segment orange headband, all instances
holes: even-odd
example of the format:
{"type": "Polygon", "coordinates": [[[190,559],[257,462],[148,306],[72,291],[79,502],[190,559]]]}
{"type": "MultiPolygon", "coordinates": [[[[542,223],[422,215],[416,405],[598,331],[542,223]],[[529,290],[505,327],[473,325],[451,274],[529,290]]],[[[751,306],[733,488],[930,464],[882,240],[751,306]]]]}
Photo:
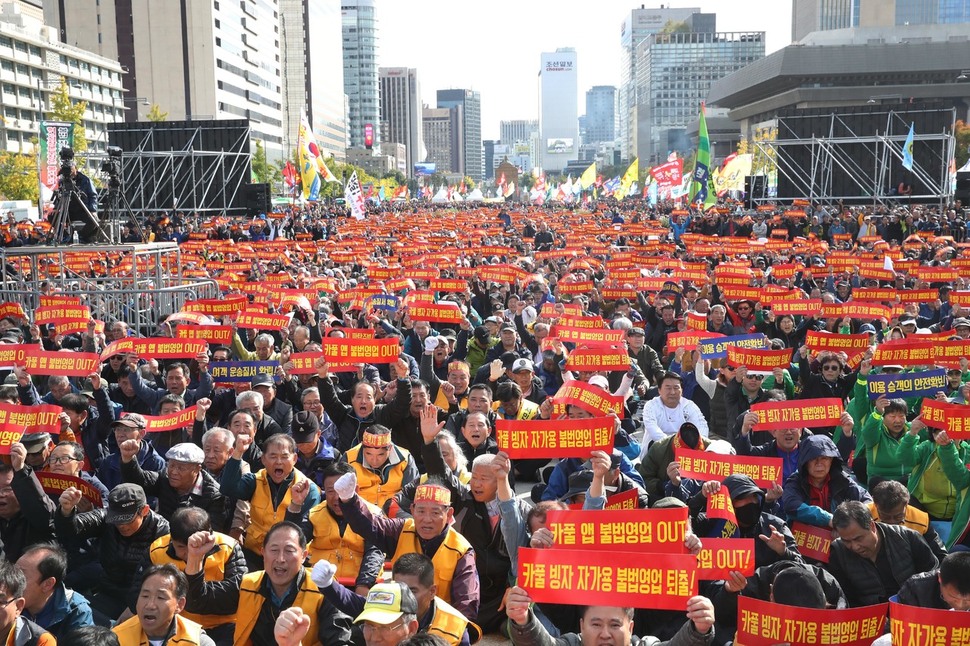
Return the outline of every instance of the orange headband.
{"type": "Polygon", "coordinates": [[[450,506],[451,502],[451,497],[450,492],[447,488],[437,485],[424,484],[417,487],[413,499],[413,503],[426,502],[450,506]]]}
{"type": "Polygon", "coordinates": [[[373,448],[382,448],[390,446],[391,442],[391,433],[377,434],[365,431],[362,437],[362,442],[363,446],[373,448]]]}

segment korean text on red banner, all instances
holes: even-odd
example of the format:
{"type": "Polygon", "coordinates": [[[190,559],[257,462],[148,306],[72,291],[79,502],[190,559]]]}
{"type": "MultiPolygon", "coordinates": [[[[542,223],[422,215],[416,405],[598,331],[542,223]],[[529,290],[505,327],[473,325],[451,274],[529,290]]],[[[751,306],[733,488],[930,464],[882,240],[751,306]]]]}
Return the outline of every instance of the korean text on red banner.
{"type": "Polygon", "coordinates": [[[738,600],[737,632],[734,643],[739,646],[765,646],[783,644],[794,646],[870,646],[874,640],[882,634],[887,610],[887,604],[845,609],[821,610],[782,605],[760,600],[752,597],[740,596],[738,600]]]}
{"type": "Polygon", "coordinates": [[[582,419],[538,420],[510,420],[500,419],[496,421],[496,438],[499,449],[506,452],[511,459],[554,457],[566,458],[571,457],[588,458],[591,452],[597,450],[609,453],[613,450],[615,426],[614,417],[595,417],[582,419]]]}

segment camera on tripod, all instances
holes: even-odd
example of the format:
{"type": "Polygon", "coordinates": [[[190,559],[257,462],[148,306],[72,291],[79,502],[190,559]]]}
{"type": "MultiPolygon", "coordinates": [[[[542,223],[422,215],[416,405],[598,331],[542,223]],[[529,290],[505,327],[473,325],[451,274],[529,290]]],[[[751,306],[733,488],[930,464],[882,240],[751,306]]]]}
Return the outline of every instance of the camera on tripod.
{"type": "Polygon", "coordinates": [[[120,147],[114,146],[107,146],[108,158],[102,161],[100,168],[100,172],[104,173],[108,178],[107,184],[109,188],[114,189],[121,187],[122,164],[122,157],[123,151],[120,147]]]}
{"type": "Polygon", "coordinates": [[[73,179],[72,172],[75,166],[74,160],[75,156],[73,149],[67,146],[63,146],[59,153],[60,160],[59,179],[60,184],[71,186],[73,179]]]}

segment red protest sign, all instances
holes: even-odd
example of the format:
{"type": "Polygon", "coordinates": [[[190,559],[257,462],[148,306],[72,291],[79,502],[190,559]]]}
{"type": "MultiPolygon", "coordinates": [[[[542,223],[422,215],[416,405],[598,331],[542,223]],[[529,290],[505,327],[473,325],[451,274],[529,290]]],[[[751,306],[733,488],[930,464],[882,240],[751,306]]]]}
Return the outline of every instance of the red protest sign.
{"type": "Polygon", "coordinates": [[[874,640],[882,634],[887,610],[887,603],[858,608],[823,610],[777,604],[746,596],[738,596],[737,632],[734,643],[739,646],[772,646],[783,643],[789,646],[818,646],[822,645],[857,646],[870,646],[874,640]]]}
{"type": "Polygon", "coordinates": [[[825,563],[829,562],[831,545],[833,538],[832,529],[813,526],[799,522],[793,522],[790,526],[799,551],[802,555],[825,563]]]}
{"type": "Polygon", "coordinates": [[[0,319],[10,317],[26,321],[27,319],[26,315],[21,305],[15,302],[5,302],[0,305],[0,319]]]}
{"type": "Polygon", "coordinates": [[[970,406],[940,401],[924,397],[922,403],[920,419],[928,426],[946,431],[948,436],[955,441],[970,439],[970,406]]]}
{"type": "Polygon", "coordinates": [[[73,487],[79,490],[84,498],[91,502],[95,508],[99,508],[103,506],[102,498],[99,490],[92,486],[86,481],[81,478],[74,476],[58,474],[47,471],[34,471],[45,492],[54,496],[58,496],[69,487],[73,487]]]}
{"type": "Polygon", "coordinates": [[[852,301],[874,302],[893,301],[896,299],[898,293],[897,290],[888,288],[859,288],[852,291],[852,301]]]}
{"type": "Polygon", "coordinates": [[[875,350],[871,361],[873,366],[894,365],[909,366],[934,365],[937,352],[936,347],[938,343],[906,340],[887,344],[880,344],[875,350]]]}
{"type": "Polygon", "coordinates": [[[80,297],[76,297],[59,295],[41,295],[39,299],[39,307],[49,307],[59,305],[81,305],[80,297]]]}
{"type": "Polygon", "coordinates": [[[678,349],[683,348],[690,351],[694,350],[702,340],[718,337],[723,337],[723,334],[702,330],[669,333],[666,338],[668,352],[674,352],[678,349]]]}
{"type": "Polygon", "coordinates": [[[51,375],[85,377],[94,372],[99,372],[100,364],[100,356],[95,353],[82,353],[63,351],[44,351],[40,345],[30,345],[30,349],[26,354],[25,367],[29,373],[40,375],[51,375]]]}
{"type": "Polygon", "coordinates": [[[683,611],[689,599],[697,594],[696,558],[691,555],[667,554],[661,559],[644,559],[643,552],[629,552],[520,548],[518,552],[519,564],[518,582],[535,602],[574,604],[578,598],[590,605],[648,608],[683,611]]]}
{"type": "Polygon", "coordinates": [[[59,416],[63,409],[57,405],[44,404],[29,406],[14,404],[0,403],[0,424],[15,429],[28,429],[33,433],[48,432],[55,436],[60,434],[61,426],[59,416]]]}
{"type": "Polygon", "coordinates": [[[596,329],[569,327],[556,324],[550,329],[549,336],[559,339],[564,342],[569,342],[579,344],[599,344],[614,345],[622,343],[626,333],[622,330],[607,330],[602,328],[596,329]]]}
{"type": "Polygon", "coordinates": [[[814,399],[760,403],[752,405],[750,411],[759,414],[759,422],[755,423],[754,430],[771,430],[807,427],[811,428],[818,427],[834,426],[839,424],[843,408],[842,400],[838,398],[820,398],[814,399]]]}
{"type": "Polygon", "coordinates": [[[737,571],[746,576],[752,576],[755,570],[754,549],[755,539],[733,538],[711,538],[705,537],[702,541],[702,547],[697,556],[698,576],[699,580],[724,580],[729,578],[731,572],[737,571]]]}
{"type": "Polygon", "coordinates": [[[193,325],[205,325],[211,323],[212,319],[207,315],[194,312],[178,312],[167,317],[165,321],[170,324],[185,323],[193,325]]]}
{"type": "Polygon", "coordinates": [[[326,337],[323,343],[323,353],[329,362],[337,364],[355,364],[359,363],[380,364],[389,364],[397,361],[401,353],[400,345],[397,338],[348,338],[326,337]]]}
{"type": "Polygon", "coordinates": [[[890,628],[893,644],[938,644],[945,645],[970,643],[970,626],[965,612],[945,610],[907,605],[895,602],[889,602],[890,628]]]}
{"type": "Polygon", "coordinates": [[[717,492],[710,494],[707,498],[707,502],[706,513],[709,518],[722,519],[727,521],[736,527],[737,521],[732,499],[727,488],[723,488],[717,492]]]}
{"type": "Polygon", "coordinates": [[[609,453],[613,450],[615,426],[614,417],[595,417],[582,419],[536,420],[510,420],[500,419],[496,421],[496,439],[500,450],[505,451],[511,459],[554,457],[566,458],[570,457],[587,458],[593,450],[597,450],[609,453]]]}
{"type": "Polygon", "coordinates": [[[216,317],[221,316],[232,316],[241,311],[249,304],[248,297],[244,295],[229,296],[219,299],[203,299],[186,302],[182,309],[186,312],[194,312],[216,317]]]}
{"type": "Polygon", "coordinates": [[[615,396],[599,387],[591,386],[585,382],[574,380],[568,380],[560,388],[554,397],[554,415],[565,415],[567,406],[575,405],[596,416],[603,416],[614,413],[622,418],[624,413],[624,401],[622,396],[615,396]]]}
{"type": "Polygon", "coordinates": [[[237,328],[242,329],[273,330],[279,330],[288,326],[290,319],[287,315],[277,314],[270,314],[247,311],[243,311],[238,316],[235,323],[237,328]]]}
{"type": "Polygon", "coordinates": [[[884,318],[888,320],[891,318],[892,312],[890,308],[886,306],[876,304],[860,302],[849,302],[840,304],[836,303],[823,305],[822,312],[822,318],[845,318],[845,317],[870,320],[884,318]]]}
{"type": "Polygon", "coordinates": [[[11,448],[14,443],[20,442],[28,427],[7,423],[0,423],[0,455],[9,455],[11,448]]]}
{"type": "Polygon", "coordinates": [[[78,320],[88,320],[91,318],[89,307],[80,305],[54,305],[50,306],[43,306],[36,309],[34,313],[34,322],[38,325],[42,325],[51,323],[55,324],[78,320]]]}
{"type": "Polygon", "coordinates": [[[602,330],[606,329],[604,319],[598,316],[584,316],[565,314],[558,318],[556,324],[563,327],[602,330]]]}
{"type": "Polygon", "coordinates": [[[584,372],[627,370],[630,365],[630,358],[625,346],[594,345],[593,347],[582,347],[569,354],[566,368],[571,371],[584,372]]]}
{"type": "Polygon", "coordinates": [[[805,344],[812,352],[817,354],[823,351],[844,352],[850,357],[868,350],[871,344],[868,333],[856,334],[832,334],[811,330],[806,335],[805,344]]]}
{"type": "MultiPolygon", "coordinates": [[[[949,368],[959,368],[961,359],[965,357],[970,357],[970,340],[964,340],[950,340],[936,341],[936,355],[934,361],[936,365],[949,368]]],[[[952,332],[946,332],[942,334],[952,335],[952,332]]],[[[922,337],[927,335],[919,335],[922,337]]]]}
{"type": "Polygon", "coordinates": [[[160,416],[144,416],[147,422],[146,432],[149,433],[170,431],[176,429],[188,427],[194,424],[196,417],[196,409],[193,405],[192,407],[166,415],[160,416]]]}
{"type": "Polygon", "coordinates": [[[787,300],[781,300],[773,301],[770,307],[771,311],[777,316],[788,315],[815,316],[821,312],[823,303],[820,299],[797,299],[787,300]]]}
{"type": "Polygon", "coordinates": [[[782,484],[783,464],[782,458],[771,458],[730,455],[720,455],[703,451],[681,448],[676,448],[674,458],[678,461],[681,476],[704,481],[711,480],[722,481],[726,477],[733,474],[748,475],[759,487],[770,488],[774,483],[782,484]]]}
{"type": "Polygon", "coordinates": [[[547,514],[547,527],[553,532],[555,548],[599,550],[622,549],[626,551],[648,552],[668,554],[686,554],[684,543],[688,526],[688,510],[684,508],[607,511],[602,510],[572,511],[550,510],[547,514]]]}
{"type": "Polygon", "coordinates": [[[465,318],[459,307],[456,303],[418,304],[413,305],[408,303],[408,315],[415,321],[423,321],[458,324],[462,323],[465,318]]]}
{"type": "Polygon", "coordinates": [[[191,325],[187,326],[183,325],[178,327],[176,331],[176,338],[185,340],[202,341],[212,345],[224,345],[228,346],[232,340],[233,331],[231,326],[225,325],[191,325]]]}
{"type": "MultiPolygon", "coordinates": [[[[918,303],[931,302],[939,298],[939,292],[935,289],[922,289],[920,290],[899,290],[897,293],[901,303],[918,303]]],[[[953,305],[953,294],[956,292],[950,292],[950,301],[953,305]]]]}
{"type": "Polygon", "coordinates": [[[603,510],[632,510],[638,508],[639,494],[638,489],[634,488],[608,497],[603,510]]]}
{"type": "Polygon", "coordinates": [[[96,319],[80,320],[69,321],[56,324],[55,331],[57,335],[67,335],[86,332],[91,321],[95,322],[94,331],[97,334],[104,334],[104,322],[96,319]]]}
{"type": "Polygon", "coordinates": [[[429,289],[438,292],[459,292],[463,293],[467,290],[469,286],[466,279],[449,279],[433,278],[429,284],[429,289]]]}
{"type": "Polygon", "coordinates": [[[727,346],[727,361],[732,366],[745,366],[750,374],[771,374],[775,368],[787,368],[791,366],[792,349],[788,348],[777,350],[768,350],[735,346],[727,346]]]}
{"type": "Polygon", "coordinates": [[[164,338],[160,337],[143,339],[125,338],[111,343],[101,352],[100,357],[102,361],[116,354],[125,353],[131,353],[143,357],[160,359],[181,358],[196,358],[199,354],[207,351],[207,344],[200,341],[190,341],[164,338]]]}

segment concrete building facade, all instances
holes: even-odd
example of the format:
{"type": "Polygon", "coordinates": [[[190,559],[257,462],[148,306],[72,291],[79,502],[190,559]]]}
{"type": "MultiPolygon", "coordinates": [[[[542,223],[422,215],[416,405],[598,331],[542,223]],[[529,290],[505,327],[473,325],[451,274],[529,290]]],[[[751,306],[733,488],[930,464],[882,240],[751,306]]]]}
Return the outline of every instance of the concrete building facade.
{"type": "Polygon", "coordinates": [[[578,104],[578,63],[575,48],[560,48],[553,52],[545,52],[540,55],[539,86],[539,122],[540,144],[542,148],[539,165],[547,172],[560,172],[570,161],[578,158],[579,147],[578,104]]]}
{"type": "Polygon", "coordinates": [[[379,68],[382,129],[386,123],[386,141],[403,144],[406,148],[407,177],[413,177],[415,164],[425,161],[426,151],[423,134],[423,118],[417,69],[400,67],[379,68]]]}
{"type": "Polygon", "coordinates": [[[372,145],[377,149],[380,144],[380,111],[377,54],[378,40],[378,25],[374,0],[341,0],[342,25],[344,90],[349,102],[348,126],[350,146],[358,148],[365,148],[365,133],[370,132],[373,138],[372,145]]]}
{"type": "Polygon", "coordinates": [[[446,89],[437,91],[437,108],[450,108],[461,107],[461,130],[462,152],[464,173],[477,182],[482,181],[484,174],[481,128],[481,97],[479,92],[468,89],[446,89]]]}

